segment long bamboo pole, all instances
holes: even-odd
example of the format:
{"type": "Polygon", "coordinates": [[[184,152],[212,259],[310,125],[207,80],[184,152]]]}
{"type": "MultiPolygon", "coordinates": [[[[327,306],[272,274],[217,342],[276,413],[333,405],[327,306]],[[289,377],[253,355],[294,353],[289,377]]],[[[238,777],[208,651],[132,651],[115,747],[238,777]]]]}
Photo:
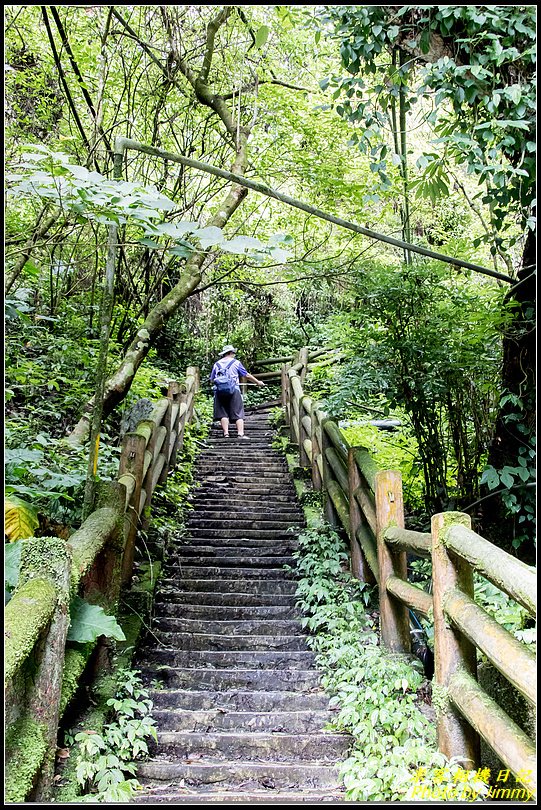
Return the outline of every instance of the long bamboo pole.
{"type": "Polygon", "coordinates": [[[433,259],[447,263],[459,268],[469,269],[513,284],[515,280],[504,274],[467,261],[435,252],[421,246],[408,243],[372,230],[327,213],[316,207],[305,203],[273,189],[262,183],[250,180],[245,177],[190,158],[141,143],[129,138],[117,137],[115,144],[115,154],[124,154],[125,150],[132,149],[185,165],[200,171],[229,180],[237,184],[278,200],[288,205],[299,209],[319,218],[368,237],[433,259]]]}

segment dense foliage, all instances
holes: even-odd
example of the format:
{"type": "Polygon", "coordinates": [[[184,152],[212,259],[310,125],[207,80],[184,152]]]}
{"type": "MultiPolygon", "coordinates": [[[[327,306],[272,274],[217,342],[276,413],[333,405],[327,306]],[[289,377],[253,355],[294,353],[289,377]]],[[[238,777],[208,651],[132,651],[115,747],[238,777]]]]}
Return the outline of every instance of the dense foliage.
{"type": "Polygon", "coordinates": [[[303,345],[333,346],[343,361],[315,372],[311,384],[334,414],[361,431],[371,415],[396,414],[405,427],[388,438],[414,457],[405,470],[411,519],[422,526],[428,511],[444,508],[469,509],[482,529],[499,502],[510,519],[497,539],[505,547],[527,548],[532,540],[535,441],[531,419],[533,367],[521,348],[533,328],[533,306],[493,279],[369,240],[223,180],[153,155],[129,151],[119,180],[113,176],[113,145],[118,135],[241,173],[358,224],[519,278],[525,237],[534,227],[534,7],[530,6],[240,6],[9,6],[6,10],[6,151],[9,174],[6,210],[6,340],[7,494],[12,500],[11,540],[31,526],[39,533],[61,533],[77,525],[85,476],[85,437],[66,444],[92,409],[101,356],[106,379],[99,470],[103,477],[115,471],[121,415],[140,397],[154,397],[189,365],[200,365],[203,379],[223,342],[235,343],[249,370],[258,359],[289,353],[303,345]],[[110,318],[104,291],[109,223],[120,227],[110,318]],[[507,378],[515,346],[525,375],[507,378]]]}

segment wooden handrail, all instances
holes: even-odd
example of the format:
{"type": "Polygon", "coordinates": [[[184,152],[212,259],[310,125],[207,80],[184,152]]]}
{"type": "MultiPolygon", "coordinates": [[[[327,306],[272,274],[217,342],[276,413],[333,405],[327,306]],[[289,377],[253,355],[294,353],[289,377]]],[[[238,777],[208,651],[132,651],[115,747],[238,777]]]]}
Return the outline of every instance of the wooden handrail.
{"type": "Polygon", "coordinates": [[[466,636],[523,695],[534,705],[536,704],[536,682],[537,676],[535,655],[470,598],[459,590],[455,589],[445,593],[443,605],[445,613],[455,627],[466,636]]]}
{"type": "Polygon", "coordinates": [[[282,400],[292,443],[298,444],[301,466],[311,466],[313,487],[323,491],[325,514],[332,526],[342,527],[349,536],[352,573],[361,579],[378,582],[380,597],[380,621],[382,641],[394,651],[410,652],[408,610],[434,617],[436,681],[447,696],[438,719],[438,746],[448,757],[467,758],[478,764],[479,734],[492,746],[504,764],[520,778],[519,769],[530,763],[534,750],[532,743],[485,693],[475,680],[476,648],[483,652],[504,677],[532,703],[536,701],[535,658],[526,645],[516,639],[476,604],[473,598],[473,570],[485,577],[534,615],[536,608],[536,572],[471,530],[468,516],[456,512],[433,516],[433,531],[429,533],[406,530],[403,525],[401,474],[381,470],[366,448],[351,447],[338,426],[303,389],[301,378],[309,367],[305,351],[293,357],[290,364],[282,369],[282,400]],[[407,581],[406,552],[433,558],[432,595],[407,581]]]}
{"type": "Polygon", "coordinates": [[[537,582],[535,570],[515,558],[466,527],[461,525],[453,525],[449,529],[444,541],[448,549],[458,555],[473,568],[522,605],[532,616],[536,616],[537,604],[537,582]]]}

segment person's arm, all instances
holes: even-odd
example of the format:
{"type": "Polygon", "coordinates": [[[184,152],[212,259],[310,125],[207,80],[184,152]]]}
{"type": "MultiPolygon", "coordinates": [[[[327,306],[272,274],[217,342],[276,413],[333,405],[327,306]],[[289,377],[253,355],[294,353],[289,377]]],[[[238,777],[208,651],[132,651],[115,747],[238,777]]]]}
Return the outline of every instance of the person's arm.
{"type": "Polygon", "coordinates": [[[241,378],[242,377],[251,381],[257,385],[262,387],[266,387],[266,384],[247,372],[247,371],[240,361],[238,363],[237,372],[241,378]]]}
{"type": "Polygon", "coordinates": [[[258,379],[252,375],[248,373],[245,376],[246,378],[261,387],[266,387],[266,383],[258,379]]]}

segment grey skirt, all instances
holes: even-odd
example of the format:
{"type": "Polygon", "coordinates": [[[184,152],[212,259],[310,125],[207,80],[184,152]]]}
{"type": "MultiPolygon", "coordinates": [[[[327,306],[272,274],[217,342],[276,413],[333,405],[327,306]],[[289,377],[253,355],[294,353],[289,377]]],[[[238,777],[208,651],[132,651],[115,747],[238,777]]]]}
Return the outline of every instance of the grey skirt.
{"type": "Polygon", "coordinates": [[[235,390],[232,394],[227,394],[214,392],[214,420],[220,420],[226,418],[233,422],[244,418],[244,406],[242,397],[239,390],[235,390]]]}

